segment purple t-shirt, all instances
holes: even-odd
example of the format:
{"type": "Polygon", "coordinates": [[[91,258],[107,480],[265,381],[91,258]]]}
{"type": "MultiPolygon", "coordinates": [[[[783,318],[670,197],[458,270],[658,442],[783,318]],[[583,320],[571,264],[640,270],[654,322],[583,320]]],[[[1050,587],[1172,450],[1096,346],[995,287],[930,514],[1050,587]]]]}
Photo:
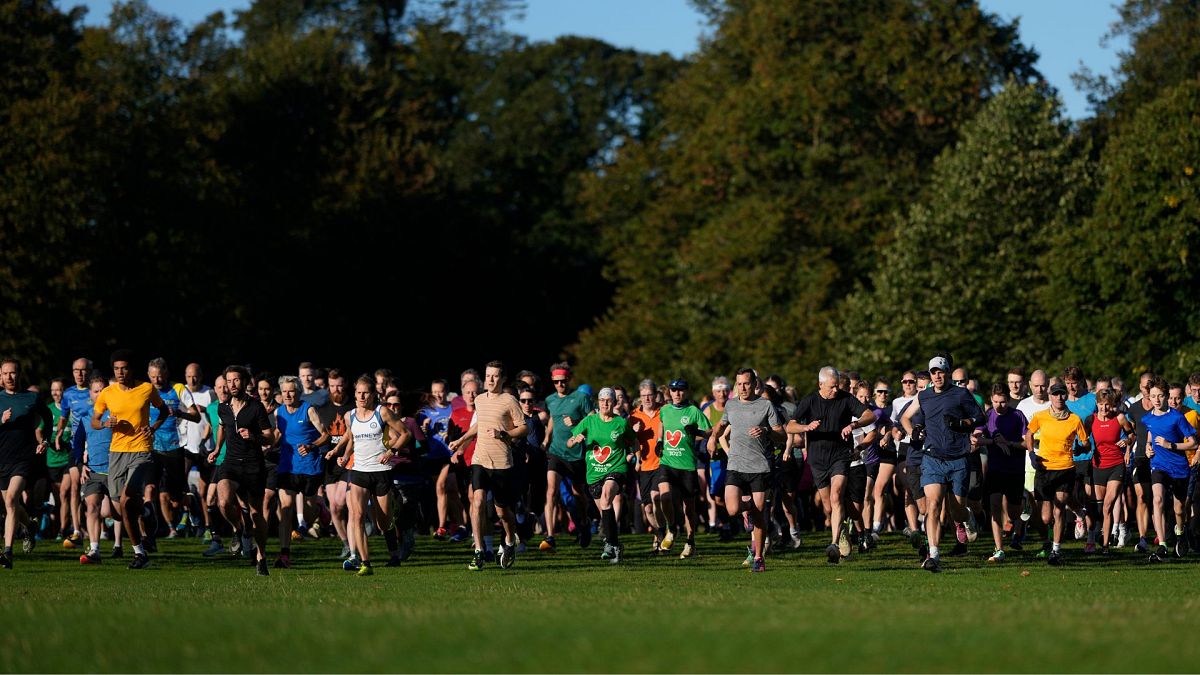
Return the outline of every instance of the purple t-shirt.
{"type": "MultiPolygon", "coordinates": [[[[1000,415],[993,409],[987,410],[987,421],[984,427],[986,434],[990,436],[1000,435],[1012,443],[1017,444],[1022,443],[1027,427],[1027,421],[1023,413],[1013,408],[1009,408],[1007,413],[1000,415]]],[[[988,446],[988,470],[1008,474],[1023,474],[1025,470],[1025,451],[1011,447],[1008,454],[997,446],[988,446]]]]}
{"type": "MultiPolygon", "coordinates": [[[[889,432],[891,426],[891,422],[889,418],[891,410],[890,405],[886,408],[873,407],[869,408],[874,412],[876,429],[881,435],[889,432]]],[[[867,465],[876,464],[880,462],[880,457],[878,451],[879,437],[863,452],[863,463],[867,465]]]]}

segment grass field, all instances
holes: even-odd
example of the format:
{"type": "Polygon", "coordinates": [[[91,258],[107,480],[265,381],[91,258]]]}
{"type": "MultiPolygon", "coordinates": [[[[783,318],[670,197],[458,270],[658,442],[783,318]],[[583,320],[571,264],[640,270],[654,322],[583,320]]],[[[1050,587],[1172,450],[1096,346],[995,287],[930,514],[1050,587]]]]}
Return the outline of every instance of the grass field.
{"type": "Polygon", "coordinates": [[[720,544],[704,535],[697,559],[650,558],[648,537],[627,537],[628,563],[615,568],[597,559],[600,550],[564,545],[556,557],[532,551],[519,558],[515,569],[467,572],[467,548],[422,537],[412,560],[400,568],[377,568],[375,577],[359,578],[338,569],[332,541],[302,542],[293,550],[296,567],[259,579],[245,562],[202,559],[198,540],[163,541],[150,569],[130,572],[122,560],[106,560],[101,567],[81,567],[75,553],[44,541],[32,555],[17,554],[15,570],[0,570],[3,621],[0,625],[0,671],[177,672],[236,671],[462,671],[485,672],[534,671],[894,671],[1149,672],[1194,671],[1200,660],[1200,643],[1192,638],[1200,611],[1200,568],[1193,560],[1151,566],[1129,549],[1107,560],[1083,556],[1076,544],[1068,545],[1069,565],[1058,569],[1019,555],[998,568],[983,562],[988,547],[981,538],[967,558],[945,559],[946,572],[936,575],[920,570],[911,547],[890,536],[876,552],[828,567],[814,535],[801,551],[768,557],[768,573],[752,575],[741,566],[744,544],[720,544]]]}

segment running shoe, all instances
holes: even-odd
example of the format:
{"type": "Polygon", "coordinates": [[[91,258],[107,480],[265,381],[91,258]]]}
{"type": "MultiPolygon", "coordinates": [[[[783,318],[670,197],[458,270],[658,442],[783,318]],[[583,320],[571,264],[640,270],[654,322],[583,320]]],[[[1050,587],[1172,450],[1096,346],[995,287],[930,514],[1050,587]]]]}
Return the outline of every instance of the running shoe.
{"type": "Polygon", "coordinates": [[[401,534],[398,556],[401,561],[406,561],[410,558],[412,553],[415,548],[415,540],[416,532],[415,528],[411,528],[404,530],[401,534]]]}
{"type": "Polygon", "coordinates": [[[539,550],[548,553],[556,553],[557,549],[554,537],[550,536],[551,537],[545,537],[539,545],[539,550]]]}
{"type": "Polygon", "coordinates": [[[63,547],[66,549],[74,549],[79,547],[82,540],[82,536],[78,532],[74,532],[67,538],[63,540],[63,547]]]}
{"type": "Polygon", "coordinates": [[[356,573],[356,576],[363,577],[370,576],[374,575],[373,568],[370,564],[362,564],[356,573]]]}
{"type": "Polygon", "coordinates": [[[247,536],[243,536],[241,539],[241,552],[240,554],[243,559],[249,559],[254,550],[254,543],[253,539],[247,536]]]}
{"type": "Polygon", "coordinates": [[[1064,563],[1064,559],[1061,551],[1051,551],[1047,557],[1047,563],[1051,566],[1062,566],[1064,563]]]}
{"type": "Polygon", "coordinates": [[[939,558],[931,557],[927,557],[921,565],[921,568],[932,573],[937,573],[942,571],[939,558]]]}
{"type": "Polygon", "coordinates": [[[218,539],[213,539],[210,543],[209,547],[201,554],[206,557],[213,557],[225,552],[225,548],[218,539]]]}
{"type": "Polygon", "coordinates": [[[122,547],[118,545],[114,545],[110,557],[115,559],[123,558],[123,551],[122,547]]]}
{"type": "Polygon", "coordinates": [[[511,544],[502,544],[499,550],[498,563],[502,569],[510,569],[514,566],[516,558],[516,553],[515,546],[511,544]]]}
{"type": "Polygon", "coordinates": [[[1120,523],[1118,528],[1116,548],[1122,548],[1127,544],[1128,531],[1126,523],[1120,523]]]}
{"type": "Polygon", "coordinates": [[[952,557],[962,557],[968,555],[968,548],[967,544],[963,543],[956,543],[952,549],[949,555],[952,557]]]}
{"type": "Polygon", "coordinates": [[[1176,557],[1182,558],[1187,555],[1189,548],[1187,537],[1182,535],[1182,532],[1176,539],[1174,550],[1176,557]]]}
{"type": "Polygon", "coordinates": [[[155,537],[146,535],[148,536],[143,536],[142,546],[147,553],[157,553],[158,550],[155,537]]]}
{"type": "Polygon", "coordinates": [[[485,563],[483,551],[476,550],[471,561],[466,568],[471,571],[481,571],[484,567],[485,563]]]}
{"type": "Polygon", "coordinates": [[[320,525],[315,523],[310,527],[306,529],[302,533],[305,539],[318,540],[321,536],[321,532],[320,525]]]}
{"type": "Polygon", "coordinates": [[[1010,547],[1016,551],[1023,551],[1023,546],[1026,536],[1024,528],[1018,533],[1013,534],[1010,540],[1010,547]]]}
{"type": "Polygon", "coordinates": [[[1135,550],[1139,553],[1145,554],[1150,552],[1150,547],[1148,543],[1144,537],[1141,537],[1135,547],[1135,550]]]}
{"type": "Polygon", "coordinates": [[[135,553],[134,558],[128,566],[129,569],[139,570],[147,568],[149,566],[150,562],[147,554],[143,553],[135,553]]]}
{"type": "Polygon", "coordinates": [[[1074,539],[1079,540],[1086,536],[1086,527],[1082,518],[1076,518],[1074,528],[1074,539]]]}
{"type": "Polygon", "coordinates": [[[231,543],[228,549],[230,553],[233,557],[240,557],[243,552],[243,544],[244,538],[237,536],[236,533],[231,538],[231,543]]]}
{"type": "Polygon", "coordinates": [[[660,550],[665,551],[669,551],[672,547],[674,542],[675,536],[674,532],[668,528],[660,544],[660,550]]]}
{"type": "Polygon", "coordinates": [[[401,567],[403,562],[398,553],[390,556],[388,561],[383,565],[386,567],[401,567]]]}
{"type": "Polygon", "coordinates": [[[1159,545],[1156,552],[1159,557],[1165,560],[1169,557],[1170,553],[1168,549],[1165,545],[1159,545]]]}
{"type": "Polygon", "coordinates": [[[660,542],[658,536],[654,534],[652,541],[651,553],[655,555],[659,554],[660,548],[660,542]]]}
{"type": "Polygon", "coordinates": [[[0,567],[7,569],[13,569],[13,561],[12,556],[6,553],[0,553],[0,567]]]}
{"type": "Polygon", "coordinates": [[[793,529],[789,532],[791,539],[791,549],[797,549],[801,548],[803,540],[801,532],[797,529],[793,529]]]}
{"type": "Polygon", "coordinates": [[[361,567],[361,561],[356,557],[353,556],[348,558],[342,562],[342,568],[344,571],[355,572],[361,567]]]}
{"type": "Polygon", "coordinates": [[[451,543],[461,543],[468,540],[470,538],[466,528],[461,526],[456,529],[454,534],[450,536],[448,541],[451,543]]]}
{"type": "Polygon", "coordinates": [[[206,544],[210,544],[213,539],[213,536],[211,530],[206,528],[202,536],[202,543],[206,544]]]}
{"type": "Polygon", "coordinates": [[[921,544],[918,549],[919,562],[924,562],[929,556],[929,547],[925,544],[921,544]]]}
{"type": "Polygon", "coordinates": [[[835,548],[837,549],[841,558],[844,558],[849,556],[851,552],[851,545],[849,537],[844,526],[839,535],[837,543],[835,548]]]}
{"type": "Polygon", "coordinates": [[[444,527],[438,527],[434,534],[433,538],[438,541],[442,541],[447,539],[448,535],[448,531],[444,527]]]}
{"type": "Polygon", "coordinates": [[[31,520],[29,525],[25,529],[22,545],[22,551],[25,553],[30,553],[35,549],[37,539],[36,535],[37,527],[37,520],[31,520]]]}
{"type": "Polygon", "coordinates": [[[1086,554],[1093,554],[1097,552],[1097,547],[1095,543],[1088,543],[1085,545],[1084,552],[1086,554]]]}
{"type": "Polygon", "coordinates": [[[1155,552],[1148,555],[1148,562],[1153,563],[1160,563],[1164,562],[1164,558],[1155,552]]]}
{"type": "Polygon", "coordinates": [[[600,560],[606,560],[610,559],[613,553],[613,546],[606,541],[605,541],[603,545],[602,553],[600,555],[600,560]]]}
{"type": "Polygon", "coordinates": [[[347,541],[343,541],[343,547],[339,555],[339,559],[344,560],[350,557],[352,552],[349,545],[347,541]]]}
{"type": "Polygon", "coordinates": [[[742,563],[742,566],[746,567],[750,567],[755,559],[754,556],[753,549],[751,546],[747,546],[747,554],[745,558],[742,563]]]}
{"type": "Polygon", "coordinates": [[[1099,551],[1100,555],[1107,557],[1111,555],[1110,546],[1103,546],[1099,551]]]}
{"type": "Polygon", "coordinates": [[[871,548],[870,541],[869,537],[865,537],[860,540],[858,545],[859,553],[864,554],[870,552],[871,548]]]}
{"type": "Polygon", "coordinates": [[[918,530],[911,530],[908,536],[910,545],[915,549],[919,549],[921,546],[926,545],[927,538],[923,533],[918,530]]]}
{"type": "Polygon", "coordinates": [[[614,546],[614,550],[613,555],[609,558],[609,563],[614,565],[622,563],[623,546],[619,545],[614,546]]]}
{"type": "Polygon", "coordinates": [[[994,563],[999,563],[1004,562],[1006,558],[1006,554],[1003,550],[997,549],[987,560],[987,562],[994,563]]]}
{"type": "Polygon", "coordinates": [[[588,548],[593,538],[592,526],[587,526],[580,528],[579,537],[579,546],[582,548],[588,548]]]}
{"type": "Polygon", "coordinates": [[[764,558],[755,558],[751,566],[751,573],[760,573],[766,571],[764,558]]]}
{"type": "Polygon", "coordinates": [[[827,560],[829,564],[839,564],[843,556],[839,545],[830,544],[826,550],[827,560]]]}
{"type": "Polygon", "coordinates": [[[910,527],[906,525],[902,531],[902,536],[907,539],[911,539],[913,531],[910,527]]]}
{"type": "Polygon", "coordinates": [[[290,536],[291,541],[300,541],[303,537],[299,531],[293,529],[290,536]]]}
{"type": "Polygon", "coordinates": [[[695,546],[691,543],[685,543],[679,557],[681,560],[690,558],[694,557],[695,553],[695,546]]]}
{"type": "Polygon", "coordinates": [[[486,549],[484,552],[484,558],[487,563],[496,563],[496,552],[492,549],[486,549]]]}
{"type": "Polygon", "coordinates": [[[976,519],[974,513],[968,509],[968,518],[964,525],[967,541],[966,543],[973,543],[978,538],[978,529],[976,519]]]}
{"type": "Polygon", "coordinates": [[[269,576],[269,571],[267,562],[265,558],[261,558],[257,560],[256,567],[256,576],[269,576]]]}
{"type": "Polygon", "coordinates": [[[277,569],[288,569],[291,567],[290,554],[281,552],[274,563],[274,567],[277,569]]]}
{"type": "Polygon", "coordinates": [[[876,548],[881,542],[881,536],[879,532],[872,530],[869,534],[869,539],[870,545],[872,549],[876,548]]]}
{"type": "Polygon", "coordinates": [[[968,534],[964,523],[956,523],[956,536],[958,544],[963,544],[967,543],[968,539],[968,534]]]}
{"type": "Polygon", "coordinates": [[[1043,560],[1048,558],[1049,554],[1049,549],[1043,548],[1034,556],[1038,559],[1042,559],[1043,560]]]}
{"type": "Polygon", "coordinates": [[[80,556],[80,564],[85,565],[92,565],[101,564],[102,560],[98,550],[94,551],[90,551],[80,556]]]}

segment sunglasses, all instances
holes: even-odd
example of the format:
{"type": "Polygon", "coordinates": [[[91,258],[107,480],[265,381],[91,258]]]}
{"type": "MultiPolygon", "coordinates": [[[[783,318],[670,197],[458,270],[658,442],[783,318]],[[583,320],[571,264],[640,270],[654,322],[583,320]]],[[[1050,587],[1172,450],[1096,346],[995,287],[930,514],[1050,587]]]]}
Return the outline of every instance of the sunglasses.
{"type": "Polygon", "coordinates": [[[399,402],[387,402],[385,405],[388,407],[398,407],[402,404],[399,402]]]}
{"type": "Polygon", "coordinates": [[[521,398],[519,403],[526,404],[531,404],[535,401],[534,400],[533,398],[521,398]]]}
{"type": "Polygon", "coordinates": [[[953,383],[957,385],[966,385],[968,382],[968,380],[954,380],[953,383]]]}
{"type": "Polygon", "coordinates": [[[877,394],[885,394],[890,393],[890,389],[878,389],[874,391],[877,394]]]}
{"type": "Polygon", "coordinates": [[[903,384],[916,384],[916,380],[914,379],[905,379],[900,381],[903,384]]]}
{"type": "Polygon", "coordinates": [[[565,385],[567,382],[567,380],[552,380],[552,381],[555,386],[560,385],[565,385]]]}
{"type": "Polygon", "coordinates": [[[1059,397],[1066,397],[1067,395],[1066,393],[1058,392],[1053,392],[1049,394],[1050,396],[1059,397]]]}

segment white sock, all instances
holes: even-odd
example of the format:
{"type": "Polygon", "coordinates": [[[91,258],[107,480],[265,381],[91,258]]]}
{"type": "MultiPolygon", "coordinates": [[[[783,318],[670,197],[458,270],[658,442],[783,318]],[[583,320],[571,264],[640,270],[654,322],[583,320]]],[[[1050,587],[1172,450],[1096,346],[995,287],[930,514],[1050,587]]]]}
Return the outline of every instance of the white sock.
{"type": "Polygon", "coordinates": [[[1054,553],[1060,552],[1061,548],[1061,544],[1058,542],[1054,542],[1052,545],[1052,552],[1056,552],[1054,553]]]}
{"type": "Polygon", "coordinates": [[[882,525],[883,524],[879,521],[874,521],[873,524],[873,531],[877,533],[881,531],[882,525]]]}
{"type": "Polygon", "coordinates": [[[929,557],[934,558],[939,558],[938,546],[934,545],[929,547],[929,557]]]}
{"type": "Polygon", "coordinates": [[[145,554],[145,550],[141,544],[139,544],[134,546],[134,550],[135,554],[145,554]]]}
{"type": "Polygon", "coordinates": [[[89,553],[92,554],[99,554],[99,542],[90,542],[89,553]]]}

